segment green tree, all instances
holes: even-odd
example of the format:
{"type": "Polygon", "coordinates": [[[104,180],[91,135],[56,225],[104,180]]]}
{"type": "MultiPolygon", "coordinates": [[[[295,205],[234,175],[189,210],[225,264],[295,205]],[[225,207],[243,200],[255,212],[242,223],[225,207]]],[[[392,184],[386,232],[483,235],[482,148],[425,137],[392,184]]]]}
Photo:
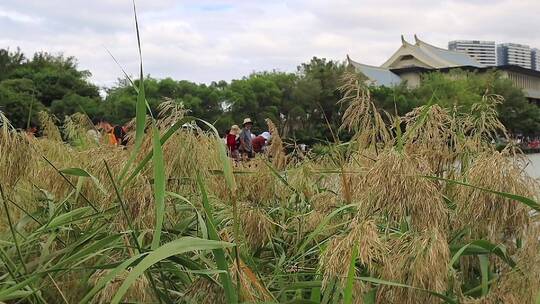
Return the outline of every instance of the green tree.
{"type": "Polygon", "coordinates": [[[78,69],[76,61],[74,57],[65,57],[62,55],[55,56],[45,52],[34,54],[33,58],[24,62],[20,65],[11,73],[10,78],[15,79],[29,79],[34,82],[36,90],[36,97],[46,106],[50,106],[52,101],[61,99],[69,93],[74,93],[81,96],[95,98],[99,98],[99,92],[97,86],[89,82],[88,79],[92,74],[88,71],[78,69]]]}
{"type": "Polygon", "coordinates": [[[99,118],[118,124],[123,124],[135,117],[136,93],[135,89],[128,83],[119,83],[118,87],[114,87],[107,90],[107,95],[104,104],[103,116],[99,118]]]}
{"type": "Polygon", "coordinates": [[[5,79],[9,79],[14,70],[21,66],[21,64],[25,61],[25,57],[23,53],[17,48],[16,52],[12,52],[8,49],[0,49],[0,81],[5,79]]]}
{"type": "Polygon", "coordinates": [[[497,72],[478,73],[455,70],[448,73],[433,72],[423,75],[422,83],[417,87],[410,89],[403,85],[390,88],[386,87],[371,88],[371,92],[377,106],[391,113],[397,112],[402,115],[421,105],[430,101],[441,105],[450,109],[465,112],[470,111],[472,104],[478,102],[487,94],[494,94],[502,96],[504,100],[497,108],[500,120],[510,132],[515,134],[536,135],[540,129],[540,108],[528,102],[521,89],[514,86],[511,80],[504,78],[497,72]]]}
{"type": "Polygon", "coordinates": [[[540,132],[540,108],[538,105],[530,103],[524,95],[521,89],[515,87],[511,80],[498,77],[493,83],[493,92],[504,97],[504,102],[498,106],[499,117],[501,121],[512,133],[516,134],[520,133],[526,135],[538,135],[540,132]]]}
{"type": "Polygon", "coordinates": [[[34,95],[35,89],[33,82],[28,79],[9,79],[0,82],[0,109],[8,118],[14,127],[26,129],[27,125],[34,126],[38,125],[37,113],[45,108],[39,100],[36,100],[34,95]]]}
{"type": "Polygon", "coordinates": [[[269,118],[279,124],[280,120],[280,104],[282,104],[283,95],[281,89],[276,82],[276,78],[275,73],[264,72],[262,73],[256,73],[238,80],[233,80],[225,92],[225,99],[228,104],[228,112],[236,123],[240,124],[245,117],[249,117],[255,122],[254,131],[259,132],[267,129],[264,119],[269,118]]]}
{"type": "Polygon", "coordinates": [[[531,135],[538,133],[540,125],[540,109],[535,105],[528,102],[521,89],[514,86],[511,80],[502,77],[500,73],[493,71],[485,73],[477,73],[457,70],[448,74],[436,73],[431,73],[427,75],[419,88],[413,90],[413,94],[424,100],[428,100],[430,96],[434,96],[436,102],[448,107],[456,107],[460,110],[465,111],[469,111],[472,104],[479,101],[485,94],[494,94],[502,96],[504,100],[497,108],[499,117],[508,130],[515,134],[520,133],[531,135]]]}
{"type": "Polygon", "coordinates": [[[344,68],[344,64],[314,57],[310,62],[299,65],[297,73],[265,72],[256,73],[238,80],[233,80],[225,90],[224,99],[227,106],[224,116],[230,118],[237,123],[241,123],[244,117],[250,117],[255,120],[255,133],[267,129],[263,119],[270,118],[280,127],[282,136],[296,139],[303,142],[312,143],[318,140],[332,140],[332,133],[330,129],[337,131],[341,122],[341,111],[337,103],[341,97],[338,88],[344,68]]]}
{"type": "MultiPolygon", "coordinates": [[[[302,129],[298,130],[294,136],[302,140],[311,142],[315,139],[333,141],[333,134],[336,135],[341,123],[341,118],[343,110],[338,102],[341,98],[341,94],[339,90],[342,75],[345,70],[345,66],[343,63],[322,58],[313,57],[310,62],[301,64],[298,68],[298,72],[300,79],[295,95],[297,101],[302,104],[305,110],[306,120],[302,129]]],[[[346,133],[342,136],[346,137],[346,133]]]]}
{"type": "Polygon", "coordinates": [[[415,95],[406,85],[404,82],[398,86],[394,87],[378,86],[380,87],[371,87],[370,90],[371,96],[374,102],[377,107],[386,111],[392,115],[403,115],[415,108],[425,103],[425,101],[419,99],[420,97],[415,95]]]}
{"type": "Polygon", "coordinates": [[[71,115],[78,112],[82,112],[86,114],[91,118],[99,117],[103,117],[105,113],[103,106],[105,104],[98,98],[94,98],[85,96],[81,96],[77,94],[73,93],[69,93],[59,100],[54,100],[49,108],[52,113],[57,117],[61,119],[67,115],[71,115]]]}
{"type": "MultiPolygon", "coordinates": [[[[342,94],[338,90],[345,65],[341,62],[314,57],[309,61],[298,66],[296,73],[270,72],[258,72],[229,83],[222,80],[207,85],[194,83],[186,80],[177,81],[171,78],[157,79],[147,76],[144,81],[146,97],[152,111],[156,114],[159,104],[168,98],[182,105],[190,114],[212,123],[223,132],[233,124],[240,124],[245,117],[251,117],[255,122],[254,132],[261,132],[267,129],[264,119],[269,117],[278,126],[283,137],[292,138],[305,143],[314,143],[318,141],[332,141],[336,135],[345,141],[350,134],[339,131],[344,105],[338,104],[342,94]]],[[[0,49],[0,108],[17,127],[24,127],[28,122],[28,114],[33,125],[37,123],[34,113],[46,107],[59,118],[83,111],[92,118],[102,118],[116,124],[123,124],[135,117],[136,91],[126,79],[120,79],[117,86],[107,89],[106,99],[100,97],[98,87],[89,81],[90,72],[78,68],[76,58],[40,52],[28,59],[18,50],[0,49]]],[[[375,104],[390,113],[402,115],[429,101],[460,111],[469,111],[472,104],[480,100],[485,93],[502,95],[505,100],[498,108],[500,119],[511,132],[528,135],[537,134],[540,126],[540,109],[527,101],[520,89],[513,86],[511,81],[494,72],[480,74],[456,70],[449,73],[426,73],[420,85],[411,89],[404,84],[394,87],[370,87],[375,104]]]]}
{"type": "MultiPolygon", "coordinates": [[[[181,104],[189,111],[191,115],[201,118],[213,123],[214,122],[220,121],[223,111],[222,106],[222,91],[218,85],[212,85],[198,84],[183,80],[181,81],[176,81],[170,78],[161,79],[161,80],[147,76],[144,81],[145,92],[146,98],[153,112],[156,113],[159,104],[166,98],[171,99],[181,104]]],[[[107,91],[107,96],[104,102],[104,112],[103,117],[108,120],[115,123],[125,123],[135,116],[136,91],[128,82],[122,81],[116,86],[107,91]]],[[[138,79],[135,83],[137,87],[139,83],[138,79]]]]}

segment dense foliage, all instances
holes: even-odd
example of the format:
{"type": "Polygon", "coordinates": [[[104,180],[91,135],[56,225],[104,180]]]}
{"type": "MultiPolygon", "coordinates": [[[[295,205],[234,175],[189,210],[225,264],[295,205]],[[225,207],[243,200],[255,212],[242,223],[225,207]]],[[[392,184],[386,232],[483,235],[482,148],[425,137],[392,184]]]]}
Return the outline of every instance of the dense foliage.
{"type": "Polygon", "coordinates": [[[494,108],[500,100],[495,96],[479,99],[459,113],[435,104],[421,106],[403,115],[388,117],[379,111],[356,73],[346,73],[342,83],[343,127],[352,138],[347,144],[329,144],[327,152],[315,155],[298,150],[286,154],[280,135],[271,121],[267,121],[273,139],[267,153],[247,162],[236,163],[229,158],[217,132],[208,124],[204,128],[184,129],[185,113],[175,100],[162,103],[159,113],[148,114],[141,92],[134,140],[124,149],[97,142],[87,131],[91,126],[83,114],[69,116],[59,129],[44,112],[40,114],[45,136],[36,138],[15,130],[0,116],[0,303],[191,303],[214,304],[261,303],[365,303],[444,303],[448,304],[511,303],[535,304],[540,300],[540,264],[539,183],[524,172],[524,164],[511,143],[499,153],[491,143],[495,136],[505,133],[494,108]],[[394,130],[402,124],[403,134],[394,130]],[[70,144],[61,140],[62,131],[70,144]]]}
{"type": "MultiPolygon", "coordinates": [[[[214,82],[209,85],[197,84],[187,81],[178,81],[168,78],[158,80],[150,78],[145,79],[145,89],[146,97],[152,109],[156,109],[157,105],[165,99],[171,99],[183,104],[184,108],[189,110],[191,115],[202,118],[215,124],[222,133],[233,124],[238,124],[246,117],[250,117],[256,122],[255,131],[259,132],[264,125],[264,119],[269,118],[278,123],[285,137],[311,141],[315,139],[330,139],[331,137],[325,118],[329,121],[333,129],[337,129],[340,113],[336,104],[339,98],[337,81],[345,68],[341,63],[314,58],[298,67],[297,73],[270,72],[260,72],[228,83],[224,81],[214,82]]],[[[129,83],[124,82],[118,86],[110,89],[105,100],[105,112],[101,114],[107,119],[122,123],[134,117],[134,107],[136,100],[136,91],[129,83]]]]}
{"type": "Polygon", "coordinates": [[[31,125],[35,126],[37,122],[37,113],[46,107],[51,107],[51,110],[59,109],[53,112],[63,118],[63,114],[71,114],[94,106],[98,107],[100,99],[98,88],[87,80],[91,75],[89,71],[78,70],[75,58],[41,52],[34,54],[32,58],[26,58],[20,50],[12,51],[8,49],[0,49],[0,109],[13,123],[17,127],[21,128],[31,125]]]}
{"type": "MultiPolygon", "coordinates": [[[[347,134],[339,130],[339,121],[342,114],[342,107],[339,103],[338,80],[345,70],[343,63],[314,57],[310,62],[301,64],[295,73],[275,72],[258,72],[230,82],[221,81],[208,84],[198,84],[185,80],[145,78],[146,97],[152,110],[156,110],[159,104],[170,99],[182,104],[193,115],[213,123],[222,133],[233,124],[239,124],[245,116],[255,120],[255,131],[260,132],[264,127],[264,119],[269,118],[275,122],[285,138],[311,143],[322,141],[333,141],[336,136],[347,140],[347,134]]],[[[124,124],[135,116],[136,92],[128,80],[120,80],[116,86],[106,89],[105,97],[99,95],[98,88],[87,80],[91,72],[79,70],[73,57],[56,56],[46,53],[37,53],[30,59],[20,52],[0,49],[0,108],[18,129],[38,124],[36,113],[46,108],[59,119],[77,112],[85,112],[89,117],[104,119],[117,124],[124,124]]],[[[371,88],[375,106],[392,114],[403,114],[428,101],[461,112],[470,110],[470,106],[487,94],[499,94],[506,100],[497,107],[501,120],[512,134],[536,135],[540,129],[540,109],[527,101],[522,92],[513,86],[510,80],[501,78],[496,72],[481,74],[458,71],[449,74],[433,73],[425,75],[422,83],[418,88],[408,89],[405,84],[392,88],[385,87],[371,88]]]]}

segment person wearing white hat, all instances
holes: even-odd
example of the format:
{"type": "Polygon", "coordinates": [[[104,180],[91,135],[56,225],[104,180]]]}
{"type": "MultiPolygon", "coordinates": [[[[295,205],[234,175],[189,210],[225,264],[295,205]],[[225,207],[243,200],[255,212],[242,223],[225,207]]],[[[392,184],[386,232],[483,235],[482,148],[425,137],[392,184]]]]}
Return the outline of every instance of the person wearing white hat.
{"type": "Polygon", "coordinates": [[[264,139],[265,137],[266,143],[267,141],[267,144],[271,137],[271,134],[268,132],[266,131],[261,134],[261,135],[264,139]]]}
{"type": "Polygon", "coordinates": [[[256,153],[261,153],[265,152],[267,144],[268,145],[269,138],[271,137],[269,132],[264,132],[258,136],[252,141],[253,151],[256,153]]]}
{"type": "Polygon", "coordinates": [[[253,125],[253,121],[249,118],[245,118],[243,121],[243,128],[241,132],[239,137],[240,141],[240,145],[239,150],[242,155],[244,159],[253,157],[253,150],[251,129],[253,125]]]}

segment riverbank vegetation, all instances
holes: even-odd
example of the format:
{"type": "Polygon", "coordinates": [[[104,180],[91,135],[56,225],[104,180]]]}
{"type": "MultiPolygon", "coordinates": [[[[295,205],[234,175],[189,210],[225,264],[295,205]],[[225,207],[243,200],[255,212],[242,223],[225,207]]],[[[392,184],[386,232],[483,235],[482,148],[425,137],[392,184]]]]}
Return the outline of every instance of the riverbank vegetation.
{"type": "MultiPolygon", "coordinates": [[[[497,113],[501,100],[488,82],[482,96],[458,112],[429,100],[401,115],[381,110],[360,75],[348,71],[339,80],[340,132],[348,134],[349,141],[336,140],[324,152],[314,156],[298,150],[286,154],[277,128],[269,120],[273,141],[267,156],[236,165],[228,158],[214,126],[186,114],[186,109],[173,100],[162,102],[150,116],[146,105],[147,79],[129,90],[138,91],[133,106],[136,126],[127,149],[96,145],[86,134],[91,126],[87,116],[74,113],[60,129],[47,112],[39,113],[44,136],[35,139],[13,129],[3,116],[0,137],[0,188],[2,207],[0,222],[0,301],[18,303],[120,303],[372,303],[535,303],[540,289],[540,270],[538,182],[525,175],[519,151],[510,145],[498,153],[492,143],[494,137],[508,134],[497,113]],[[199,129],[181,129],[185,122],[197,122],[199,129]]],[[[259,81],[262,76],[252,76],[240,82],[259,81]]]]}
{"type": "MultiPolygon", "coordinates": [[[[343,132],[331,132],[329,126],[335,131],[339,129],[344,108],[337,103],[342,98],[338,90],[340,78],[346,70],[343,63],[314,57],[310,62],[300,64],[295,73],[275,72],[259,72],[230,82],[218,81],[207,84],[198,84],[185,80],[145,78],[145,93],[150,107],[154,112],[164,100],[170,99],[183,105],[192,115],[213,123],[221,133],[247,116],[255,120],[255,131],[263,131],[264,119],[269,118],[274,121],[284,138],[310,144],[333,141],[336,136],[343,140],[349,140],[349,133],[343,132]]],[[[78,69],[76,58],[37,53],[28,59],[22,52],[2,49],[0,53],[0,108],[16,128],[39,126],[38,113],[44,109],[60,120],[77,112],[85,112],[89,117],[104,119],[116,124],[124,124],[135,116],[136,91],[127,79],[120,80],[114,87],[104,88],[100,97],[98,87],[89,81],[90,72],[78,69]]],[[[495,106],[499,117],[511,134],[535,137],[540,129],[540,108],[528,102],[521,91],[513,86],[510,80],[501,78],[497,73],[478,74],[457,71],[448,75],[437,73],[427,74],[419,88],[410,89],[403,85],[391,88],[383,87],[371,88],[373,101],[378,109],[383,109],[394,115],[402,115],[431,101],[453,111],[467,113],[485,94],[487,88],[490,93],[502,96],[506,101],[495,106]]]]}

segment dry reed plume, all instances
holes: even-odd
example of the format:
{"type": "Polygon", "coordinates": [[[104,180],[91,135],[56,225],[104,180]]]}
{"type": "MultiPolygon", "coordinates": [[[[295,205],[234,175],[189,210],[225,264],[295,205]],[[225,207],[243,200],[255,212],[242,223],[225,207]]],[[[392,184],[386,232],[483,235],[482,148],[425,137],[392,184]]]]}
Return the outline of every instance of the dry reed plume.
{"type": "Polygon", "coordinates": [[[277,169],[281,169],[285,168],[287,161],[287,157],[284,151],[283,143],[277,128],[273,122],[269,119],[265,119],[272,137],[271,140],[271,144],[268,150],[268,154],[272,159],[272,163],[277,169]]]}
{"type": "Polygon", "coordinates": [[[338,89],[342,92],[343,97],[339,102],[348,105],[343,115],[343,123],[341,128],[347,129],[349,131],[354,131],[354,140],[359,144],[361,149],[371,146],[384,145],[392,140],[392,137],[386,126],[379,109],[377,109],[371,98],[369,90],[364,83],[364,78],[360,76],[355,72],[351,71],[346,71],[342,78],[343,85],[338,89]]]}
{"type": "MultiPolygon", "coordinates": [[[[330,280],[337,279],[344,287],[347,277],[348,267],[346,267],[351,259],[353,252],[353,248],[357,247],[358,253],[358,260],[368,273],[373,274],[377,274],[380,266],[384,264],[388,249],[384,241],[380,236],[374,221],[370,220],[361,220],[357,218],[351,222],[348,234],[333,237],[320,259],[320,266],[323,271],[323,288],[327,287],[330,280]]],[[[360,298],[367,289],[364,283],[360,283],[361,288],[356,296],[360,298]]]]}
{"type": "MultiPolygon", "coordinates": [[[[413,286],[442,293],[448,288],[448,264],[450,257],[450,252],[446,237],[435,229],[431,230],[426,230],[416,233],[409,233],[390,240],[388,246],[390,250],[381,269],[381,277],[390,281],[401,282],[413,286]]],[[[438,299],[432,295],[418,290],[403,288],[386,286],[379,289],[378,294],[381,303],[437,303],[438,299]]]]}
{"type": "Polygon", "coordinates": [[[425,175],[431,175],[428,164],[422,158],[414,158],[406,154],[392,150],[388,150],[380,155],[373,167],[366,172],[365,177],[361,184],[362,189],[358,194],[357,200],[359,205],[359,210],[364,216],[375,215],[386,217],[390,225],[398,226],[409,217],[412,223],[412,229],[419,231],[424,229],[435,228],[444,232],[448,224],[449,212],[435,183],[423,177],[425,175]]]}
{"type": "MultiPolygon", "coordinates": [[[[528,208],[519,202],[491,193],[478,189],[463,187],[458,187],[456,192],[455,199],[457,206],[455,217],[460,223],[462,227],[467,226],[471,227],[472,233],[472,238],[484,237],[496,243],[509,241],[518,237],[529,222],[528,208]]],[[[521,166],[509,156],[498,152],[490,152],[478,156],[464,176],[467,181],[476,186],[496,191],[512,193],[528,197],[535,197],[538,193],[533,192],[537,183],[525,175],[521,166]]]]}

